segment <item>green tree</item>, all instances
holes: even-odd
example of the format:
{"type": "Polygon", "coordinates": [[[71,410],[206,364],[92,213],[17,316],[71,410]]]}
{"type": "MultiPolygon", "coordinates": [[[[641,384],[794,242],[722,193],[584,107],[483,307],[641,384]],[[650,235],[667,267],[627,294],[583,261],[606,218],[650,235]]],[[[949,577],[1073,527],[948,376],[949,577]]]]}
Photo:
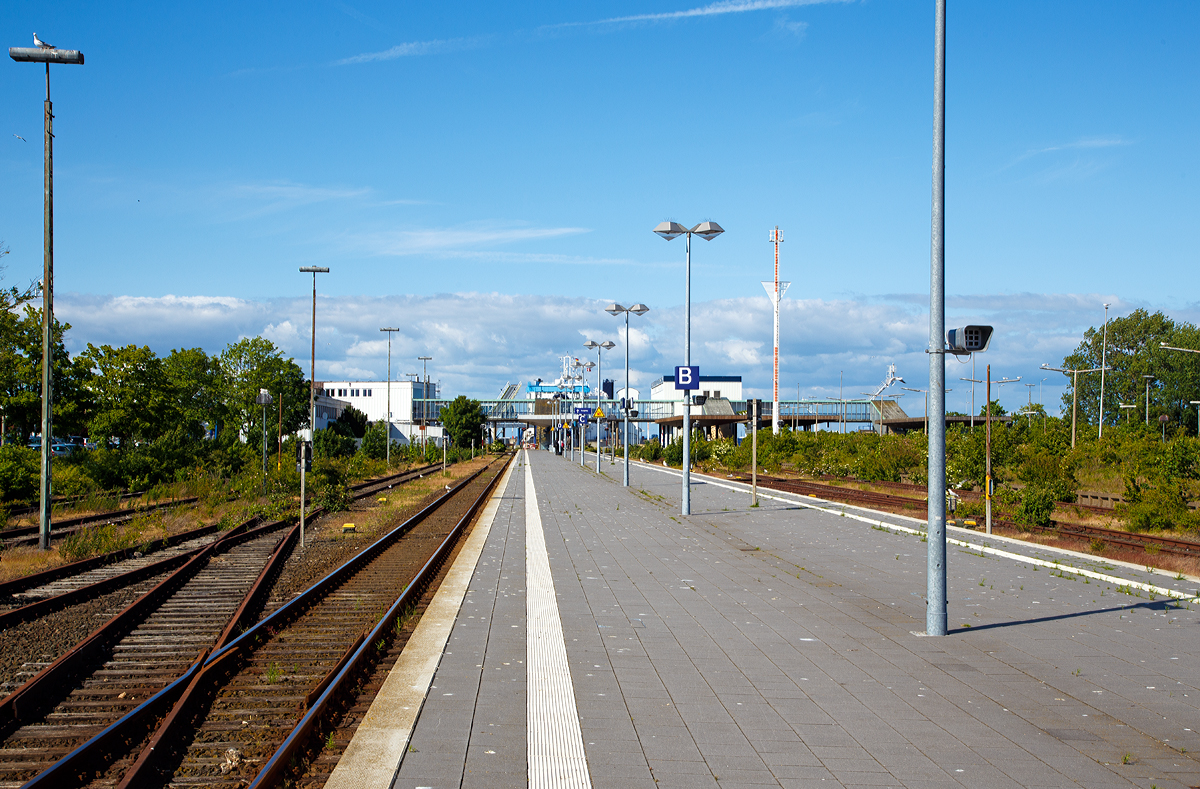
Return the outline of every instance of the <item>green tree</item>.
{"type": "Polygon", "coordinates": [[[174,350],[161,362],[173,413],[171,417],[175,425],[186,436],[192,438],[203,438],[206,424],[215,425],[224,418],[223,383],[219,359],[211,357],[200,348],[174,350]]]}
{"type": "MultiPolygon", "coordinates": [[[[1161,312],[1150,313],[1139,308],[1127,316],[1109,320],[1106,353],[1103,326],[1089,328],[1079,346],[1063,360],[1062,367],[1070,369],[1100,368],[1103,357],[1109,369],[1105,373],[1105,425],[1115,425],[1120,417],[1120,403],[1138,404],[1134,417],[1145,420],[1146,375],[1150,375],[1150,423],[1165,412],[1170,418],[1170,424],[1181,425],[1195,433],[1196,411],[1188,406],[1200,387],[1200,355],[1162,349],[1161,344],[1200,350],[1200,328],[1185,322],[1177,323],[1161,312]]],[[[1078,375],[1078,417],[1081,424],[1098,424],[1101,375],[1097,372],[1078,375]]],[[[1071,414],[1073,376],[1067,376],[1067,389],[1063,397],[1064,413],[1071,414]]]]}
{"type": "Polygon", "coordinates": [[[347,406],[333,424],[339,432],[352,438],[361,439],[367,434],[368,422],[365,414],[352,406],[347,406]]]}
{"type": "Polygon", "coordinates": [[[469,447],[473,439],[477,446],[482,439],[482,427],[487,421],[479,401],[470,399],[463,395],[459,396],[441,411],[441,420],[446,431],[456,447],[469,447]]]}
{"type": "MultiPolygon", "coordinates": [[[[0,313],[0,407],[3,411],[8,429],[23,438],[40,430],[41,407],[42,312],[24,302],[22,314],[18,315],[9,309],[0,313]]],[[[57,320],[53,321],[51,350],[55,435],[63,435],[83,431],[89,418],[87,392],[81,387],[90,375],[86,364],[71,358],[64,345],[64,334],[72,327],[57,320]]]]}
{"type": "Polygon", "coordinates": [[[106,345],[98,347],[90,344],[81,357],[93,373],[86,385],[94,403],[94,410],[89,425],[89,435],[97,442],[116,437],[123,447],[131,441],[152,441],[160,435],[174,416],[162,362],[149,347],[132,345],[116,348],[106,345]]]}
{"type": "Polygon", "coordinates": [[[285,359],[271,341],[261,337],[252,337],[231,344],[220,354],[220,367],[223,380],[224,410],[230,426],[241,436],[259,435],[262,409],[255,403],[260,389],[266,388],[276,402],[268,411],[268,433],[278,420],[279,400],[282,396],[283,419],[283,433],[288,434],[308,425],[309,386],[301,369],[292,359],[285,359]]]}
{"type": "Polygon", "coordinates": [[[386,434],[387,424],[381,420],[373,424],[366,431],[359,449],[360,454],[372,459],[384,459],[387,454],[386,434]]]}

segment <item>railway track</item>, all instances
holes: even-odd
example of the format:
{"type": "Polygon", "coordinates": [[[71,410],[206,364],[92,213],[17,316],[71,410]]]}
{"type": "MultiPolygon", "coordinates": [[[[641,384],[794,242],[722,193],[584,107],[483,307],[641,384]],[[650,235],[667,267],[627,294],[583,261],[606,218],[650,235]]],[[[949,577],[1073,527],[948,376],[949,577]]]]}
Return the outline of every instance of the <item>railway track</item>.
{"type": "Polygon", "coordinates": [[[240,606],[245,609],[247,593],[270,564],[276,564],[285,544],[291,541],[294,528],[285,539],[285,523],[278,522],[250,528],[238,527],[196,553],[188,561],[66,653],[52,662],[0,703],[0,787],[20,786],[170,684],[220,639],[240,606]]]}
{"type": "MultiPolygon", "coordinates": [[[[85,494],[72,496],[52,497],[51,504],[52,508],[59,508],[76,504],[88,498],[85,494]]],[[[19,518],[30,515],[36,515],[40,508],[37,504],[26,506],[10,508],[8,512],[8,518],[19,518]]],[[[116,498],[118,502],[122,502],[141,497],[145,492],[123,492],[110,494],[108,498],[116,498]]]]}
{"type": "MultiPolygon", "coordinates": [[[[136,516],[159,510],[196,503],[199,497],[188,497],[167,502],[163,502],[134,509],[122,509],[71,518],[55,519],[52,524],[51,540],[57,540],[88,526],[115,524],[131,520],[136,516]]],[[[21,545],[38,544],[40,526],[5,528],[0,533],[0,542],[6,547],[21,545]]]]}
{"type": "MultiPolygon", "coordinates": [[[[141,550],[127,549],[62,566],[0,584],[0,631],[6,635],[0,660],[0,695],[12,692],[91,629],[80,630],[80,617],[71,611],[76,607],[87,608],[91,617],[106,620],[168,573],[180,567],[210,544],[223,537],[217,525],[211,525],[150,543],[141,550]],[[30,656],[36,659],[13,662],[10,658],[13,654],[30,656]]],[[[423,476],[436,467],[427,466],[356,484],[353,498],[360,500],[423,476]]]]}
{"type": "Polygon", "coordinates": [[[489,493],[499,474],[495,461],[440,495],[436,500],[311,587],[233,639],[223,642],[160,695],[158,713],[171,709],[135,762],[120,757],[118,743],[139,739],[146,714],[132,713],[31,780],[29,787],[79,786],[95,778],[98,785],[144,786],[273,786],[321,742],[320,733],[353,699],[358,679],[372,667],[399,628],[400,617],[417,600],[489,493]]]}
{"type": "MultiPolygon", "coordinates": [[[[1032,531],[1061,537],[1095,541],[1108,545],[1145,550],[1149,553],[1158,553],[1191,558],[1200,557],[1200,542],[1165,536],[1141,534],[1099,527],[1053,521],[1050,526],[1031,526],[995,519],[992,525],[1016,531],[1032,531]]],[[[765,476],[758,476],[758,484],[763,487],[860,506],[905,514],[926,511],[926,500],[870,491],[864,491],[827,484],[765,476]]],[[[744,476],[733,476],[736,481],[748,483],[751,478],[744,476]]],[[[1109,512],[1101,508],[1089,508],[1109,512]]]]}

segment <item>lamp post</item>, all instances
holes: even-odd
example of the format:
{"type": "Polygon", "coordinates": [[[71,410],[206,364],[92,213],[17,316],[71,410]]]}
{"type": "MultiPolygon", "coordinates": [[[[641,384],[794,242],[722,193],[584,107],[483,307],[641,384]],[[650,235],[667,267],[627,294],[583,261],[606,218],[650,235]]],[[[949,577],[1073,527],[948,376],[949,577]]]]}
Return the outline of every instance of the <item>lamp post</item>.
{"type": "MultiPolygon", "coordinates": [[[[1119,403],[1119,409],[1135,409],[1137,406],[1137,404],[1129,404],[1119,403]]],[[[1126,412],[1127,418],[1127,426],[1129,421],[1129,411],[1126,412]]]]}
{"type": "Polygon", "coordinates": [[[1189,401],[1190,404],[1198,406],[1198,422],[1197,437],[1200,438],[1200,401],[1189,401]]]}
{"type": "Polygon", "coordinates": [[[255,402],[262,407],[262,492],[264,496],[266,493],[265,479],[267,470],[267,446],[266,417],[266,407],[274,402],[268,390],[261,387],[255,402]]]}
{"type": "Polygon", "coordinates": [[[623,409],[623,444],[624,459],[623,486],[629,487],[629,413],[631,405],[630,390],[630,334],[629,317],[630,313],[643,315],[651,309],[646,304],[636,303],[628,308],[613,302],[605,311],[614,316],[624,313],[625,317],[625,401],[623,409]]]}
{"type": "MultiPolygon", "coordinates": [[[[596,397],[597,405],[597,411],[601,410],[602,382],[602,361],[601,357],[602,351],[615,347],[615,343],[606,340],[600,344],[590,340],[584,346],[590,349],[595,349],[597,353],[597,393],[596,397]]],[[[600,473],[600,417],[596,417],[597,435],[596,464],[596,472],[600,473]]]]}
{"type": "Polygon", "coordinates": [[[418,360],[422,361],[422,395],[421,418],[421,441],[423,456],[425,451],[426,441],[426,420],[427,398],[428,379],[426,363],[434,358],[427,356],[418,356],[418,360]]]}
{"type": "Polygon", "coordinates": [[[1101,383],[1099,409],[1099,419],[1098,438],[1102,438],[1103,434],[1104,414],[1105,375],[1106,367],[1107,324],[1108,320],[1108,311],[1111,304],[1105,303],[1104,305],[1105,313],[1102,348],[1101,383]]]}
{"type": "Polygon", "coordinates": [[[50,63],[84,65],[84,55],[79,51],[58,49],[39,40],[34,34],[35,47],[13,47],[8,50],[13,61],[44,63],[46,96],[44,103],[44,269],[42,287],[42,386],[40,495],[39,510],[39,548],[47,551],[50,547],[51,516],[52,410],[52,361],[51,356],[53,321],[53,133],[52,129],[53,113],[50,95],[50,63]]]}
{"type": "Polygon", "coordinates": [[[1071,446],[1075,449],[1076,441],[1077,398],[1078,392],[1078,374],[1101,371],[1101,368],[1076,369],[1060,368],[1054,368],[1047,365],[1043,364],[1040,369],[1045,370],[1056,371],[1073,376],[1072,433],[1072,439],[1071,446]]]}
{"type": "MultiPolygon", "coordinates": [[[[918,393],[923,393],[925,396],[924,406],[925,426],[925,432],[928,436],[929,428],[929,389],[901,387],[902,390],[918,393]]],[[[945,393],[949,393],[953,391],[952,389],[945,389],[945,393]]]]}
{"type": "Polygon", "coordinates": [[[400,330],[397,328],[381,328],[380,331],[387,333],[388,343],[387,386],[385,443],[386,463],[387,467],[390,468],[390,433],[392,422],[392,412],[390,407],[391,375],[390,357],[391,349],[392,334],[400,330]]]}
{"type": "Polygon", "coordinates": [[[1146,425],[1148,425],[1149,407],[1149,388],[1151,381],[1155,379],[1157,376],[1147,374],[1142,376],[1145,381],[1145,415],[1144,420],[1146,425]]]}
{"type": "MultiPolygon", "coordinates": [[[[689,230],[676,222],[665,221],[659,224],[654,230],[657,235],[669,241],[680,236],[686,236],[685,289],[684,343],[684,366],[690,366],[690,255],[692,235],[696,235],[709,242],[725,231],[719,224],[709,221],[701,222],[689,230]]],[[[690,417],[691,395],[689,390],[685,400],[684,413],[682,496],[682,504],[681,511],[683,515],[690,515],[690,440],[691,422],[690,417]]]]}
{"type": "MultiPolygon", "coordinates": [[[[330,273],[329,267],[306,266],[298,268],[301,273],[311,273],[313,286],[312,291],[312,316],[310,368],[310,383],[309,412],[310,438],[315,441],[315,325],[316,303],[316,273],[330,273]]],[[[300,524],[300,537],[301,549],[305,546],[306,475],[307,469],[306,458],[302,457],[302,461],[300,465],[301,475],[300,524]]]]}

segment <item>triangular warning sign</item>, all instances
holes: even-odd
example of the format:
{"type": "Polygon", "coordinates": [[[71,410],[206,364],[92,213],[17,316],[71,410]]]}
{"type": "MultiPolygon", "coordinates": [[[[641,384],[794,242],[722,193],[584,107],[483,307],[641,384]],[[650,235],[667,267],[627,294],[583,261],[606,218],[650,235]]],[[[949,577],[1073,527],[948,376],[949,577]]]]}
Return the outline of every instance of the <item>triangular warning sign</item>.
{"type": "Polygon", "coordinates": [[[596,419],[602,419],[605,415],[603,411],[600,407],[598,407],[592,416],[596,419]]]}

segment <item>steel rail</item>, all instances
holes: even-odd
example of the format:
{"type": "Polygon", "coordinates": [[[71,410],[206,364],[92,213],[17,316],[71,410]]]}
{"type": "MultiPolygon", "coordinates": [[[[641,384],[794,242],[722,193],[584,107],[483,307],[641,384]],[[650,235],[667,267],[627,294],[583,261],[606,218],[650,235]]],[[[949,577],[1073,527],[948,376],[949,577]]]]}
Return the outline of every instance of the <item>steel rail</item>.
{"type": "MultiPolygon", "coordinates": [[[[52,537],[60,538],[85,526],[100,523],[115,523],[129,520],[139,515],[183,505],[197,503],[199,497],[189,497],[138,508],[111,511],[73,518],[55,520],[52,537]]],[[[36,526],[8,528],[0,531],[0,538],[5,544],[12,545],[35,541],[40,527],[36,526]]]]}
{"type": "MultiPolygon", "coordinates": [[[[419,599],[429,582],[446,560],[466,526],[471,522],[488,498],[514,456],[510,456],[447,536],[402,592],[379,622],[353,650],[353,654],[335,669],[336,674],[314,701],[309,701],[308,710],[247,789],[264,789],[281,783],[292,761],[318,731],[334,696],[351,683],[357,673],[366,668],[378,651],[371,653],[371,648],[391,627],[407,606],[419,599]]],[[[125,784],[117,789],[124,789],[130,784],[125,784]]]]}
{"type": "MultiPolygon", "coordinates": [[[[150,745],[143,749],[134,765],[126,773],[117,787],[140,787],[153,782],[164,769],[163,764],[183,747],[184,738],[197,728],[213,698],[257,648],[354,577],[419,524],[447,503],[490,467],[489,465],[460,480],[436,499],[297,596],[229,642],[212,651],[153,736],[150,745]]],[[[323,708],[328,689],[313,703],[323,708]]],[[[338,682],[339,672],[330,684],[338,682]]]]}
{"type": "MultiPolygon", "coordinates": [[[[298,525],[294,525],[276,547],[214,644],[203,650],[186,671],[144,701],[26,783],[24,787],[74,787],[80,785],[82,778],[103,769],[122,754],[128,753],[130,743],[140,742],[185,691],[202,667],[207,657],[231,638],[238,629],[243,627],[264,602],[271,585],[280,572],[298,538],[298,525]]],[[[240,533],[228,535],[202,550],[216,554],[219,548],[228,548],[286,526],[287,522],[272,522],[253,529],[244,529],[240,533]]]]}
{"type": "MultiPolygon", "coordinates": [[[[1152,549],[1172,555],[1188,557],[1200,556],[1200,542],[1165,536],[1155,536],[1098,527],[1054,521],[1048,526],[1038,526],[1007,521],[995,521],[997,525],[1017,531],[1034,531],[1068,538],[1101,540],[1105,543],[1133,548],[1152,549]]],[[[883,493],[862,491],[817,483],[760,476],[758,481],[761,486],[804,495],[816,495],[826,499],[853,504],[874,504],[881,507],[925,509],[925,501],[883,493]]],[[[1092,508],[1088,505],[1067,505],[1092,508]]],[[[736,481],[747,481],[735,476],[736,481]]]]}

